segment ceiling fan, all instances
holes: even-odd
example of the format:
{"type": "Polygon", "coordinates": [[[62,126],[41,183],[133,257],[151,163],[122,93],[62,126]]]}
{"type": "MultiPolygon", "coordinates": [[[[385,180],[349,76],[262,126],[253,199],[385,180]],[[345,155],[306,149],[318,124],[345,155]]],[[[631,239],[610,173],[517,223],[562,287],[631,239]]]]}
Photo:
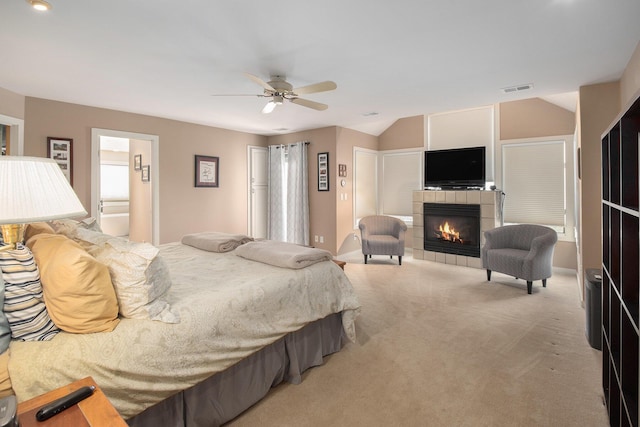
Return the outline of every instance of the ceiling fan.
{"type": "MultiPolygon", "coordinates": [[[[293,86],[285,80],[285,76],[277,75],[271,76],[269,82],[264,81],[258,77],[245,72],[245,76],[259,85],[264,89],[263,94],[253,95],[237,95],[240,96],[254,96],[272,98],[263,108],[262,113],[267,114],[272,112],[276,106],[281,105],[286,100],[295,104],[321,111],[327,109],[328,105],[297,97],[302,94],[308,94],[336,90],[337,84],[331,81],[326,81],[297,88],[293,88],[293,86]]],[[[226,96],[224,95],[213,95],[216,96],[226,96]]]]}

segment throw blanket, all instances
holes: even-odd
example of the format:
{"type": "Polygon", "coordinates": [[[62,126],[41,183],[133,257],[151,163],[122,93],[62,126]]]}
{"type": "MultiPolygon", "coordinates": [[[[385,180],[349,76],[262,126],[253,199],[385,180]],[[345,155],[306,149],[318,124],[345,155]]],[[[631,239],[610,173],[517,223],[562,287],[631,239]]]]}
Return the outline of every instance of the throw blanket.
{"type": "Polygon", "coordinates": [[[244,258],[280,267],[296,269],[303,268],[318,262],[332,260],[333,257],[331,253],[325,250],[297,245],[297,244],[267,240],[263,241],[248,243],[237,248],[235,253],[244,258]]]}
{"type": "Polygon", "coordinates": [[[240,234],[231,234],[219,232],[204,232],[200,233],[184,235],[181,241],[183,244],[207,251],[212,252],[219,252],[219,253],[231,251],[244,244],[253,241],[253,238],[240,234]]]}

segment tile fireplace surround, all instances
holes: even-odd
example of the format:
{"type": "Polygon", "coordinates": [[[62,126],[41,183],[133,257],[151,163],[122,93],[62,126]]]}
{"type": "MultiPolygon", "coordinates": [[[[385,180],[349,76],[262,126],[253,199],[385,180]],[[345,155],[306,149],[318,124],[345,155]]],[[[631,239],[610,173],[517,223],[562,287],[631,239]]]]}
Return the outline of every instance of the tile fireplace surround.
{"type": "Polygon", "coordinates": [[[484,231],[495,228],[501,225],[500,209],[501,191],[462,190],[458,191],[436,190],[413,191],[413,258],[418,259],[477,268],[482,268],[481,259],[473,257],[429,251],[424,251],[424,234],[423,203],[475,204],[480,205],[481,218],[480,223],[480,248],[484,243],[484,231]]]}

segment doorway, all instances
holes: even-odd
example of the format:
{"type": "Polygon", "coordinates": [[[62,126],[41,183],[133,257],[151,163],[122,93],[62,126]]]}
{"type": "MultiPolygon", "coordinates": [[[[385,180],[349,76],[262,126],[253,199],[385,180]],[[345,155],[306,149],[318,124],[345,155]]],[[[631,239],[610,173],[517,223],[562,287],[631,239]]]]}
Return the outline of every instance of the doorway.
{"type": "Polygon", "coordinates": [[[91,215],[100,221],[107,218],[107,228],[114,227],[118,234],[126,233],[131,241],[149,242],[155,245],[159,244],[159,157],[158,153],[159,136],[104,129],[92,128],[91,193],[91,215]],[[117,155],[101,148],[112,148],[117,145],[122,150],[126,150],[126,155],[121,151],[117,155]],[[103,179],[110,180],[109,185],[103,185],[103,179]]]}

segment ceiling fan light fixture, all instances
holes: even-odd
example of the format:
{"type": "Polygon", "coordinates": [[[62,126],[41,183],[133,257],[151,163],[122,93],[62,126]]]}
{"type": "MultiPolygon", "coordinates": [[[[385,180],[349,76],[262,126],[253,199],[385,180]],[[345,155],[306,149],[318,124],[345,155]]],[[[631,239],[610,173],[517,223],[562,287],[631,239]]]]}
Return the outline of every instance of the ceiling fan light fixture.
{"type": "Polygon", "coordinates": [[[283,103],[283,96],[279,96],[275,95],[277,96],[273,96],[272,102],[277,105],[282,105],[283,103]]]}
{"type": "Polygon", "coordinates": [[[269,101],[262,110],[263,115],[264,114],[268,114],[272,112],[275,108],[277,104],[275,102],[271,101],[269,101]]]}
{"type": "Polygon", "coordinates": [[[34,9],[38,11],[47,11],[51,9],[52,7],[47,1],[41,0],[26,0],[31,6],[34,9]]]}

